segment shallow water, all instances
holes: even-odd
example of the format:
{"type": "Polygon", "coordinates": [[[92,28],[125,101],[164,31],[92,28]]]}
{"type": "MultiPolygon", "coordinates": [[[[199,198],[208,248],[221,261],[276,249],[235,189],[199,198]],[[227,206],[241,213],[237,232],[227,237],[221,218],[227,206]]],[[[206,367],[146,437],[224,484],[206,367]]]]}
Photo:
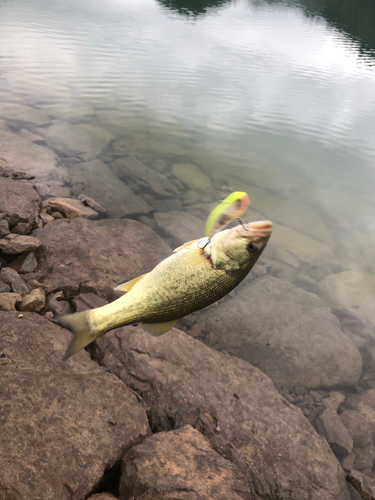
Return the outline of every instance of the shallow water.
{"type": "MultiPolygon", "coordinates": [[[[99,157],[107,163],[120,156],[133,155],[150,168],[165,173],[180,191],[178,198],[184,202],[182,207],[130,180],[130,186],[148,201],[158,198],[155,211],[167,211],[176,206],[200,216],[201,208],[190,205],[217,201],[227,190],[240,188],[249,192],[252,203],[248,218],[269,218],[276,223],[272,243],[264,255],[267,272],[275,275],[284,268],[297,270],[315,280],[327,300],[363,313],[366,318],[375,321],[372,303],[375,292],[374,230],[375,224],[374,177],[375,75],[372,7],[357,7],[354,2],[322,4],[318,1],[284,2],[247,1],[189,2],[145,0],[60,1],[21,0],[0,2],[0,104],[23,105],[44,111],[49,115],[50,123],[20,123],[21,118],[0,110],[0,115],[16,134],[22,127],[44,137],[56,126],[57,139],[46,143],[57,153],[57,165],[64,166],[66,157],[77,157],[80,162],[99,157]],[[199,178],[191,185],[178,183],[172,166],[174,162],[195,166],[210,176],[210,186],[199,186],[199,178]],[[82,152],[73,139],[82,125],[89,136],[82,152]],[[195,193],[186,196],[189,186],[195,193]]],[[[53,172],[36,169],[37,180],[53,179],[53,172]]],[[[64,181],[76,196],[75,187],[64,181]]]]}

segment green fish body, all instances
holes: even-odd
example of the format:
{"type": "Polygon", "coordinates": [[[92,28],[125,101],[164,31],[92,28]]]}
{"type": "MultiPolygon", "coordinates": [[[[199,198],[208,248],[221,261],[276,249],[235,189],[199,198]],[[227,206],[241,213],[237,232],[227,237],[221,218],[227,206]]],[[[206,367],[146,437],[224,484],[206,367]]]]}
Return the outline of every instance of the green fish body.
{"type": "Polygon", "coordinates": [[[211,240],[204,238],[186,244],[176,250],[174,254],[162,261],[149,273],[116,288],[128,292],[113,302],[95,309],[60,317],[58,323],[72,330],[75,335],[65,355],[68,358],[107,332],[118,327],[138,323],[146,330],[154,334],[159,335],[169,330],[180,319],[186,315],[214,303],[235,288],[247,275],[262,252],[271,234],[272,224],[268,221],[263,221],[233,228],[216,234],[211,240]]]}

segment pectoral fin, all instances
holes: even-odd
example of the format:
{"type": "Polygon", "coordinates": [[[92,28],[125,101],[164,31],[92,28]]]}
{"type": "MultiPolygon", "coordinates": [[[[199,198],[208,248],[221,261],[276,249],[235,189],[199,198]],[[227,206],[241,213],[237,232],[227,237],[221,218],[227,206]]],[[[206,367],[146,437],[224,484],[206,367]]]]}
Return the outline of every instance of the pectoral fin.
{"type": "Polygon", "coordinates": [[[155,336],[157,336],[161,335],[171,329],[179,320],[172,320],[174,321],[159,323],[140,323],[140,326],[146,331],[155,336]]]}
{"type": "Polygon", "coordinates": [[[203,264],[205,264],[209,262],[207,257],[203,252],[202,254],[202,249],[198,248],[188,248],[190,249],[185,249],[185,250],[181,255],[181,260],[180,258],[181,265],[186,266],[199,266],[203,264]]]}
{"type": "Polygon", "coordinates": [[[132,280],[119,285],[118,286],[114,288],[114,290],[118,290],[126,292],[129,292],[134,286],[137,283],[147,275],[149,273],[146,273],[132,280]]]}

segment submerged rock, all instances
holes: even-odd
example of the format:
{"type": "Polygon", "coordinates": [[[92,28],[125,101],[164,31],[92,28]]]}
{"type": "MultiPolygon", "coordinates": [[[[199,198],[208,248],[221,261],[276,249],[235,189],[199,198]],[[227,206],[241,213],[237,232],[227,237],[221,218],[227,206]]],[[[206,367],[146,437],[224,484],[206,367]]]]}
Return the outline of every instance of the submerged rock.
{"type": "Polygon", "coordinates": [[[198,192],[204,192],[211,191],[213,194],[213,188],[210,177],[202,172],[196,165],[192,164],[186,164],[176,163],[172,165],[172,172],[177,179],[187,186],[187,188],[198,192]]]}
{"type": "Polygon", "coordinates": [[[32,107],[19,104],[12,103],[0,102],[0,118],[8,120],[12,126],[19,128],[20,127],[27,127],[40,126],[48,124],[50,120],[48,115],[44,112],[40,110],[36,109],[32,107]]]}
{"type": "Polygon", "coordinates": [[[80,217],[91,218],[95,218],[98,214],[97,212],[89,207],[84,205],[80,200],[68,198],[54,198],[46,200],[48,207],[52,210],[56,210],[64,214],[68,218],[76,218],[80,217]]]}
{"type": "Polygon", "coordinates": [[[171,254],[171,250],[165,242],[150,229],[139,222],[127,219],[105,219],[98,221],[93,221],[81,218],[56,220],[35,231],[35,235],[43,242],[44,257],[41,266],[41,270],[45,277],[44,282],[47,293],[57,290],[65,290],[68,294],[82,292],[95,292],[106,298],[113,298],[112,289],[118,284],[134,278],[138,275],[149,271],[163,259],[171,254]],[[88,282],[94,282],[93,287],[89,286],[88,282]]]}
{"type": "Polygon", "coordinates": [[[150,421],[153,431],[166,431],[190,424],[206,436],[215,450],[236,465],[247,478],[253,498],[278,498],[282,500],[320,500],[349,499],[343,472],[327,443],[320,438],[298,408],[291,405],[277,392],[269,378],[245,361],[214,351],[175,328],[160,337],[154,337],[134,327],[126,327],[109,333],[100,338],[92,349],[92,353],[106,369],[112,372],[139,393],[150,408],[150,421]]]}
{"type": "Polygon", "coordinates": [[[317,420],[316,423],[319,434],[323,436],[331,447],[338,459],[340,459],[351,452],[353,448],[353,441],[348,431],[341,421],[337,413],[333,410],[328,408],[329,409],[324,410],[317,420]]]}
{"type": "Polygon", "coordinates": [[[65,122],[61,122],[51,125],[50,127],[38,129],[38,133],[44,137],[48,146],[65,156],[80,156],[83,160],[88,161],[98,157],[103,149],[107,146],[114,136],[107,131],[101,128],[86,124],[75,125],[65,122]]]}
{"type": "Polygon", "coordinates": [[[109,216],[113,218],[134,215],[147,214],[153,209],[148,203],[138,196],[121,181],[109,167],[100,160],[95,160],[90,162],[75,165],[70,168],[70,173],[72,177],[73,192],[77,195],[84,194],[94,199],[105,208],[109,216]]]}
{"type": "Polygon", "coordinates": [[[184,243],[194,239],[198,239],[205,236],[205,223],[200,219],[190,214],[183,212],[171,211],[173,212],[155,213],[154,218],[160,229],[170,240],[172,245],[176,247],[184,243]]]}
{"type": "Polygon", "coordinates": [[[186,498],[196,498],[222,500],[251,500],[252,496],[244,474],[233,464],[218,454],[202,434],[190,426],[185,426],[175,431],[158,433],[148,438],[142,443],[132,448],[123,458],[123,472],[120,484],[120,495],[124,498],[137,498],[145,492],[158,494],[160,499],[181,498],[181,494],[186,498]]]}
{"type": "Polygon", "coordinates": [[[1,407],[0,422],[2,430],[0,437],[0,490],[4,500],[14,499],[27,500],[39,498],[60,500],[85,499],[101,481],[105,472],[119,462],[124,451],[146,437],[149,430],[146,414],[131,390],[115,377],[105,372],[89,359],[85,350],[66,362],[61,359],[71,336],[69,332],[34,314],[25,312],[21,319],[18,313],[0,313],[0,352],[4,353],[0,365],[1,384],[0,403],[1,407]]]}
{"type": "Polygon", "coordinates": [[[130,157],[120,158],[110,163],[109,165],[118,177],[126,182],[128,178],[159,196],[164,197],[179,196],[179,193],[175,186],[163,175],[149,168],[136,158],[129,156],[130,157]]]}
{"type": "Polygon", "coordinates": [[[198,314],[198,324],[208,337],[210,345],[251,362],[269,376],[280,387],[292,387],[297,383],[304,387],[313,388],[343,386],[353,386],[357,384],[362,371],[362,360],[357,348],[340,329],[338,320],[320,298],[286,281],[268,276],[264,276],[242,286],[234,299],[221,304],[217,307],[211,306],[198,314]]]}
{"type": "Polygon", "coordinates": [[[34,175],[38,178],[44,178],[51,173],[56,166],[56,154],[50,149],[46,147],[38,145],[25,138],[21,137],[17,134],[12,133],[5,129],[2,129],[0,135],[0,157],[5,163],[4,167],[14,171],[23,171],[29,174],[34,175]]]}

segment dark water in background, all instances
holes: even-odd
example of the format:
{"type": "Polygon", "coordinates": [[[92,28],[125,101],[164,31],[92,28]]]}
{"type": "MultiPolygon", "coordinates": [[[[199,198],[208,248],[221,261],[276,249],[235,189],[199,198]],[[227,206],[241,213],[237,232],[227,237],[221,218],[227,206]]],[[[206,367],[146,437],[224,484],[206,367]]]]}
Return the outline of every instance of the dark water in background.
{"type": "MultiPolygon", "coordinates": [[[[375,124],[375,8],[372,2],[345,0],[302,0],[298,2],[252,1],[80,0],[2,0],[0,6],[0,98],[5,100],[10,94],[57,117],[59,109],[76,111],[77,107],[88,108],[93,124],[111,132],[116,137],[126,135],[133,141],[148,141],[153,144],[172,142],[182,147],[190,161],[209,173],[216,184],[248,190],[254,209],[279,224],[272,242],[296,257],[304,272],[314,259],[304,256],[317,241],[331,252],[330,258],[341,262],[344,269],[357,273],[339,277],[345,285],[355,282],[348,297],[344,294],[340,299],[348,307],[357,296],[361,311],[375,320],[372,303],[375,293],[375,239],[373,232],[375,225],[375,144],[374,140],[375,124]],[[300,234],[308,235],[312,240],[297,241],[300,234]],[[290,227],[299,234],[286,232],[290,227]]],[[[318,247],[318,260],[324,253],[318,247]]]]}

